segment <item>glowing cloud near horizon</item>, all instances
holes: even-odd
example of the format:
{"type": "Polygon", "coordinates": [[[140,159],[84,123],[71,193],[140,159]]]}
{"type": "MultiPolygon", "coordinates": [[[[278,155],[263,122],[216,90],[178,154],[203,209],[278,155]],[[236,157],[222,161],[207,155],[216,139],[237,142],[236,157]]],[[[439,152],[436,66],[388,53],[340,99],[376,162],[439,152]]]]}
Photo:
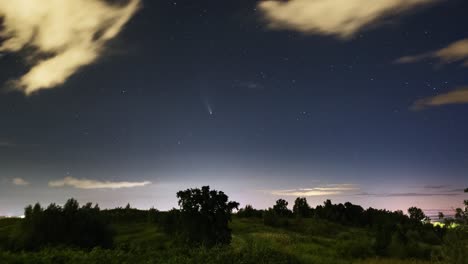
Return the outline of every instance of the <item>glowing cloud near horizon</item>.
{"type": "Polygon", "coordinates": [[[65,186],[73,187],[79,189],[117,189],[126,188],[141,187],[152,184],[150,181],[136,182],[129,182],[125,181],[119,182],[105,181],[101,181],[86,179],[79,179],[72,177],[66,177],[61,180],[51,181],[48,183],[49,187],[67,187],[65,186]]]}
{"type": "Polygon", "coordinates": [[[331,185],[321,186],[310,188],[303,188],[284,190],[273,190],[269,191],[270,194],[280,196],[295,196],[297,197],[302,196],[306,197],[313,196],[319,196],[336,195],[343,194],[359,190],[358,186],[351,184],[335,184],[331,185]]]}

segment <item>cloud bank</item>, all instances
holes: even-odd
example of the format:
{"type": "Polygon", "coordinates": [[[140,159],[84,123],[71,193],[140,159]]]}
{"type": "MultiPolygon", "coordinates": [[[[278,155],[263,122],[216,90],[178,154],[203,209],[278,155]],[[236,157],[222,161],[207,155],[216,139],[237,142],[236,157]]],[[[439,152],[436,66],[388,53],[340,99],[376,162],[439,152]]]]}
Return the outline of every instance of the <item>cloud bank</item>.
{"type": "Polygon", "coordinates": [[[273,195],[284,196],[305,197],[316,196],[337,195],[359,190],[356,185],[350,184],[338,184],[334,185],[330,185],[318,187],[308,188],[304,188],[285,190],[273,190],[269,192],[273,195]]]}
{"type": "Polygon", "coordinates": [[[431,97],[429,97],[417,100],[412,106],[411,109],[416,110],[422,110],[430,107],[434,107],[453,104],[464,104],[468,103],[468,87],[462,87],[447,93],[441,94],[431,97]]]}
{"type": "Polygon", "coordinates": [[[436,0],[329,0],[267,0],[259,3],[259,8],[262,12],[270,28],[275,29],[283,29],[294,30],[310,34],[332,35],[345,39],[352,36],[361,30],[369,26],[374,26],[391,15],[395,15],[399,14],[403,11],[411,10],[421,6],[436,2],[436,0]]]}
{"type": "Polygon", "coordinates": [[[396,62],[399,63],[412,63],[420,61],[426,59],[436,59],[443,63],[450,63],[455,62],[462,61],[463,65],[468,67],[468,39],[462,39],[451,44],[441,49],[434,51],[417,55],[407,56],[399,58],[396,62]]]}
{"type": "Polygon", "coordinates": [[[86,179],[79,179],[72,177],[65,177],[64,179],[55,181],[50,181],[48,185],[51,187],[73,187],[79,189],[116,189],[127,188],[140,187],[145,186],[151,184],[151,181],[135,182],[125,182],[127,181],[119,182],[105,181],[101,181],[86,179]]]}
{"type": "Polygon", "coordinates": [[[17,186],[25,186],[30,184],[29,182],[21,178],[13,178],[12,181],[13,184],[17,186]]]}
{"type": "Polygon", "coordinates": [[[0,38],[6,39],[0,46],[0,52],[13,53],[28,50],[32,50],[27,59],[31,67],[28,72],[13,82],[15,87],[28,95],[41,89],[50,89],[62,84],[82,67],[95,62],[105,49],[105,44],[116,36],[137,10],[140,4],[140,0],[130,0],[124,5],[112,5],[107,2],[99,0],[0,0],[0,16],[3,20],[3,28],[0,28],[0,38]]]}

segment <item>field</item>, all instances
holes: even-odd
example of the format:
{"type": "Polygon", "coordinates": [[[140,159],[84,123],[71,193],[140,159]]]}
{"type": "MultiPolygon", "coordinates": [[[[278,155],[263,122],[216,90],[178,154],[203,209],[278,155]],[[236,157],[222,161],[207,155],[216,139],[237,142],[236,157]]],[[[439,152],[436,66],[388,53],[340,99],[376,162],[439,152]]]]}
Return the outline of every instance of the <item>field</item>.
{"type": "MultiPolygon", "coordinates": [[[[35,252],[0,252],[0,263],[128,263],[277,263],[289,263],[340,264],[350,263],[363,264],[418,264],[431,263],[427,261],[407,260],[377,258],[372,250],[373,237],[369,230],[363,229],[346,227],[321,220],[309,219],[296,220],[287,228],[276,228],[265,226],[260,218],[239,219],[235,217],[231,225],[233,232],[233,238],[230,246],[211,248],[190,248],[181,244],[165,234],[155,224],[144,221],[133,223],[125,223],[113,224],[113,228],[116,232],[114,249],[110,250],[96,248],[90,251],[86,251],[70,248],[48,248],[35,252]]],[[[6,238],[14,233],[17,226],[21,220],[17,219],[1,219],[0,224],[0,245],[6,238]]]]}

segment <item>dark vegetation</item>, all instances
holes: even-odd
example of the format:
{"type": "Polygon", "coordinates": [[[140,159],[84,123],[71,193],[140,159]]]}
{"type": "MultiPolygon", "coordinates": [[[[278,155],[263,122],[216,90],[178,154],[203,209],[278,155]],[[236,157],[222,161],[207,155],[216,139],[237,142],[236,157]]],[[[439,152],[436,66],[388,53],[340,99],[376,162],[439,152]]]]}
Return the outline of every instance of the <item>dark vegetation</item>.
{"type": "Polygon", "coordinates": [[[432,225],[421,209],[414,207],[408,209],[408,216],[401,211],[394,212],[370,208],[366,209],[350,203],[334,204],[329,200],[312,209],[305,198],[297,198],[290,211],[288,201],[280,199],[268,210],[258,210],[249,205],[232,214],[239,204],[229,200],[225,193],[205,187],[199,189],[188,189],[177,193],[180,208],[162,212],[155,209],[139,210],[129,206],[104,211],[90,203],[80,206],[75,199],[68,200],[63,207],[53,204],[44,209],[38,204],[26,207],[24,219],[0,219],[0,263],[221,263],[421,263],[435,263],[468,264],[468,201],[464,201],[464,208],[457,209],[454,218],[446,219],[441,213],[440,218],[446,225],[432,225]]]}

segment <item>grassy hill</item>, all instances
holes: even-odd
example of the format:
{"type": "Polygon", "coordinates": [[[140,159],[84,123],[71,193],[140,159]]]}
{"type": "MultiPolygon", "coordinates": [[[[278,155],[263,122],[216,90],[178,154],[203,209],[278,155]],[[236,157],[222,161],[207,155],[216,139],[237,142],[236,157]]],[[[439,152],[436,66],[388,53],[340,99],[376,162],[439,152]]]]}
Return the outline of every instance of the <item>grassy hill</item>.
{"type": "MultiPolygon", "coordinates": [[[[145,221],[133,222],[129,221],[111,224],[116,233],[113,249],[95,249],[88,251],[64,247],[46,248],[36,252],[14,252],[0,251],[0,263],[109,263],[253,263],[319,263],[342,264],[348,263],[365,264],[419,264],[430,263],[429,261],[398,259],[387,259],[377,258],[372,249],[375,237],[371,231],[363,228],[354,228],[315,219],[307,219],[293,220],[289,226],[281,228],[265,226],[261,218],[250,218],[246,219],[234,217],[233,221],[230,226],[233,231],[233,239],[230,246],[218,247],[209,249],[200,247],[196,248],[188,247],[162,232],[156,224],[145,221]]],[[[16,232],[17,226],[21,223],[22,219],[0,219],[0,248],[5,241],[16,232]]],[[[426,247],[434,247],[429,245],[422,245],[426,247]]]]}

